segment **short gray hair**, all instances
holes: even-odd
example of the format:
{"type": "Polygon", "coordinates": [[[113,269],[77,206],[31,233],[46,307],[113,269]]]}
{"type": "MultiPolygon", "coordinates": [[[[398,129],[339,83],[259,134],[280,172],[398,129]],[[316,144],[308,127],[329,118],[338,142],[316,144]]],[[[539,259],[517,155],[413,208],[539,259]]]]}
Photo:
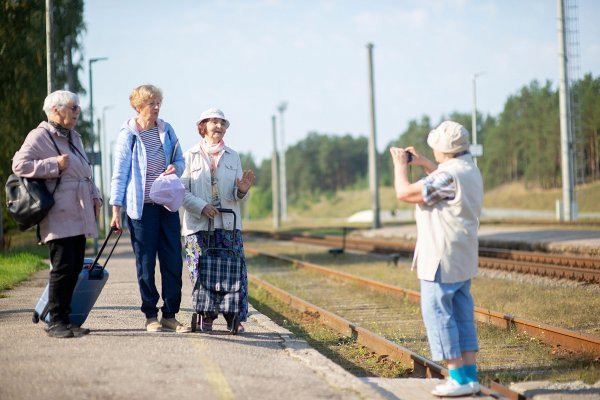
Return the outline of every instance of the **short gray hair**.
{"type": "Polygon", "coordinates": [[[72,103],[79,105],[79,100],[78,95],[69,91],[63,90],[58,90],[51,93],[45,98],[43,106],[43,110],[49,118],[52,112],[52,108],[66,105],[72,103]]]}

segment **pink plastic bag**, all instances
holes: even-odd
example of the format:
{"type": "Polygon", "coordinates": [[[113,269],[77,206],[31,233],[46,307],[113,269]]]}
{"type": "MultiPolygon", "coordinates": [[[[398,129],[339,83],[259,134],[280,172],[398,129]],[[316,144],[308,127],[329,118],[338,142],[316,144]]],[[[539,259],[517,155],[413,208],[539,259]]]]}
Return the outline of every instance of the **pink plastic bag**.
{"type": "Polygon", "coordinates": [[[162,205],[168,210],[172,212],[177,211],[183,203],[185,191],[184,186],[176,174],[171,174],[167,175],[161,174],[154,182],[150,190],[149,196],[151,200],[158,204],[162,205]]]}

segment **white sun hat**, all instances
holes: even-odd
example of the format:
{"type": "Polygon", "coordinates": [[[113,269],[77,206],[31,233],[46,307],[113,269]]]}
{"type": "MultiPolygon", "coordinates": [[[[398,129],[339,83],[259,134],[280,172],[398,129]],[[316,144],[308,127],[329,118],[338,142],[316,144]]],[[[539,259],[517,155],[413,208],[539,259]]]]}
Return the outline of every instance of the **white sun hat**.
{"type": "Polygon", "coordinates": [[[225,121],[226,128],[228,128],[230,124],[228,120],[225,118],[224,113],[220,109],[212,107],[207,110],[206,110],[201,113],[200,118],[196,123],[196,125],[200,124],[203,121],[207,119],[216,118],[221,119],[225,121]]]}

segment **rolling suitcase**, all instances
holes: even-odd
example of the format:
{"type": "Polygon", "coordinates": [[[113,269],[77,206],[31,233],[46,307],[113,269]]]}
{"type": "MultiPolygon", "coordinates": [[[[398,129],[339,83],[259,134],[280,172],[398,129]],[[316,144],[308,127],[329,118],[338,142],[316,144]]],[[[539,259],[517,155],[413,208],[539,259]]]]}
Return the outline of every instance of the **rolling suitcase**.
{"type": "MultiPolygon", "coordinates": [[[[245,267],[243,259],[237,256],[231,248],[221,248],[211,245],[212,231],[211,227],[212,223],[209,223],[209,229],[208,247],[199,258],[198,265],[199,272],[192,296],[192,305],[195,311],[192,315],[191,329],[194,333],[198,329],[202,331],[203,322],[204,318],[214,319],[222,312],[227,322],[227,331],[235,336],[238,332],[240,322],[239,311],[241,301],[240,296],[242,273],[245,267]]],[[[230,209],[218,208],[219,212],[233,214],[234,219],[233,224],[234,236],[236,224],[236,213],[230,209]]]]}
{"type": "MultiPolygon", "coordinates": [[[[79,275],[73,294],[71,305],[71,312],[69,316],[71,325],[80,327],[84,323],[101,292],[109,276],[108,272],[105,268],[119,240],[121,233],[119,233],[114,243],[110,252],[103,265],[98,262],[110,238],[114,231],[111,229],[95,259],[85,257],[83,268],[79,275]]],[[[41,320],[46,322],[50,322],[50,314],[48,311],[48,286],[47,284],[42,294],[35,307],[32,318],[33,323],[37,323],[41,320]]]]}

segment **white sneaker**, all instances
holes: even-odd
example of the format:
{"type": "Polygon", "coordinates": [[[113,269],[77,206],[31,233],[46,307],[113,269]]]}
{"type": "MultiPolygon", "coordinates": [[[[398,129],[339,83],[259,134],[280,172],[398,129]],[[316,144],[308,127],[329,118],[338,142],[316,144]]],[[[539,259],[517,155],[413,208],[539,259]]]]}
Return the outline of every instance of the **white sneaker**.
{"type": "Polygon", "coordinates": [[[443,397],[456,397],[474,394],[479,391],[479,384],[476,382],[472,382],[461,385],[458,382],[451,378],[447,378],[445,382],[439,385],[437,385],[431,393],[436,396],[443,397]]]}
{"type": "Polygon", "coordinates": [[[477,382],[469,382],[468,384],[470,385],[473,391],[473,394],[476,394],[480,392],[480,384],[477,382]]]}

